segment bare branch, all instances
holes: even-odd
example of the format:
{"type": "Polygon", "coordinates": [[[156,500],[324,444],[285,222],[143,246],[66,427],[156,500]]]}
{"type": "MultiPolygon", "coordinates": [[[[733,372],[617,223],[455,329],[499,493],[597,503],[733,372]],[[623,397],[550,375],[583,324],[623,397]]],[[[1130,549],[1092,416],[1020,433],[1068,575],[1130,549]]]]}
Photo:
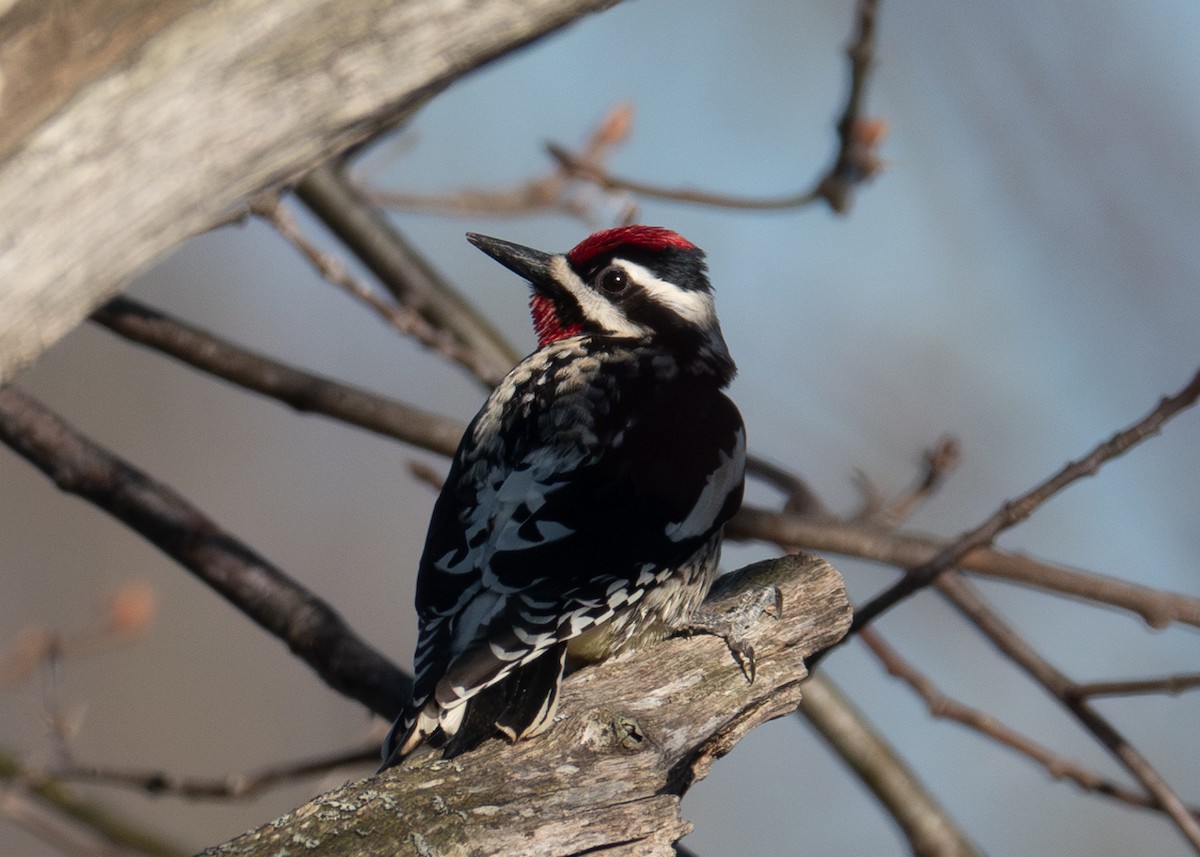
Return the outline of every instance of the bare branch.
{"type": "Polygon", "coordinates": [[[1073,689],[1073,696],[1078,699],[1106,696],[1157,694],[1179,695],[1186,691],[1200,689],[1200,672],[1134,680],[1118,681],[1106,681],[1077,684],[1073,689]]]}
{"type": "Polygon", "coordinates": [[[151,348],[242,387],[276,399],[302,412],[319,413],[404,442],[445,455],[452,455],[465,428],[461,423],[379,395],[298,369],[247,350],[130,299],[118,297],[93,313],[92,320],[130,340],[151,348]]]}
{"type": "Polygon", "coordinates": [[[816,517],[832,517],[830,513],[818,496],[800,476],[780,466],[751,454],[747,459],[746,474],[770,485],[783,493],[785,498],[783,507],[786,512],[816,517]]]}
{"type": "Polygon", "coordinates": [[[390,662],[360,639],[331,607],[221,528],[173,490],[140,471],[88,439],[27,395],[10,386],[0,388],[0,439],[48,475],[60,489],[84,498],[130,527],[203,581],[263,628],[280,639],[334,689],[358,701],[387,719],[397,716],[411,681],[390,662]]]}
{"type": "Polygon", "coordinates": [[[947,476],[956,468],[961,459],[961,451],[958,441],[947,435],[938,439],[934,447],[925,451],[923,458],[923,469],[915,484],[896,498],[873,507],[870,502],[866,503],[862,512],[857,516],[859,520],[888,529],[893,529],[909,518],[918,506],[938,490],[947,476]]]}
{"type": "Polygon", "coordinates": [[[296,193],[305,204],[379,279],[401,305],[411,308],[425,318],[434,329],[447,331],[463,346],[472,350],[486,370],[481,370],[480,375],[489,379],[500,379],[519,361],[520,356],[498,331],[444,279],[436,271],[347,177],[341,164],[327,163],[310,172],[296,187],[296,193]]]}
{"type": "Polygon", "coordinates": [[[1105,719],[1085,700],[1077,698],[1073,683],[1038,653],[994,612],[986,604],[971,585],[960,574],[951,572],[936,579],[937,588],[994,643],[1000,651],[1022,668],[1063,704],[1134,777],[1144,786],[1155,802],[1171,819],[1195,851],[1200,855],[1200,823],[1151,764],[1105,719]]]}
{"type": "Polygon", "coordinates": [[[55,814],[91,831],[111,847],[154,857],[181,857],[189,852],[134,823],[129,822],[105,807],[80,799],[57,782],[32,782],[11,753],[0,748],[0,801],[17,789],[24,789],[26,793],[40,801],[43,807],[51,807],[55,814]]]}
{"type": "Polygon", "coordinates": [[[4,818],[23,828],[63,852],[81,857],[146,857],[146,852],[122,845],[113,844],[94,831],[65,816],[54,807],[19,787],[0,787],[0,818],[4,818]]]}
{"type": "MultiPolygon", "coordinates": [[[[1071,568],[988,547],[974,549],[958,560],[959,567],[983,575],[1133,612],[1153,628],[1162,629],[1176,621],[1200,628],[1200,599],[1188,595],[1159,590],[1116,578],[1071,568]]],[[[745,505],[726,527],[726,535],[731,540],[760,539],[788,548],[831,552],[903,567],[915,567],[927,562],[949,546],[949,541],[928,535],[890,531],[871,525],[783,513],[745,505]]]]}
{"type": "Polygon", "coordinates": [[[810,188],[797,192],[771,197],[749,197],[690,188],[671,188],[613,175],[599,164],[587,161],[556,145],[550,144],[547,149],[560,165],[574,176],[591,181],[608,191],[625,191],[641,197],[739,210],[783,210],[803,207],[824,200],[838,214],[849,210],[853,188],[877,174],[884,166],[876,153],[886,134],[886,125],[882,121],[863,119],[866,86],[874,60],[875,28],[878,0],[859,0],[855,38],[847,50],[850,61],[850,83],[846,104],[837,126],[840,144],[833,166],[810,188]]]}
{"type": "Polygon", "coordinates": [[[749,631],[757,662],[756,680],[750,685],[722,641],[709,637],[677,638],[640,649],[630,656],[583,669],[565,680],[554,727],[539,737],[511,745],[499,738],[451,761],[410,763],[336,790],[258,830],[205,853],[212,855],[268,855],[299,842],[322,853],[352,853],[361,857],[452,853],[537,856],[587,853],[647,857],[674,857],[673,843],[691,827],[679,817],[679,798],[748,732],[763,722],[793,711],[801,694],[805,655],[840,635],[848,626],[848,604],[837,573],[816,557],[787,557],[755,565],[719,579],[710,607],[718,611],[731,608],[748,589],[777,585],[787,610],[783,619],[758,621],[749,631]]]}
{"type": "Polygon", "coordinates": [[[259,197],[252,205],[252,211],[273,225],[278,233],[306,258],[323,278],[366,306],[398,332],[415,339],[425,347],[464,367],[485,386],[496,386],[505,373],[489,363],[472,347],[462,344],[448,331],[435,328],[419,313],[405,306],[398,306],[379,295],[350,274],[345,265],[333,255],[322,251],[302,234],[294,217],[274,192],[259,197]]]}
{"type": "Polygon", "coordinates": [[[871,791],[901,828],[909,842],[913,853],[919,857],[964,857],[981,854],[939,804],[912,770],[825,674],[814,674],[805,681],[798,711],[826,740],[871,791]]]}
{"type": "Polygon", "coordinates": [[[169,794],[185,798],[227,800],[256,796],[270,789],[304,779],[325,775],[336,769],[367,764],[377,768],[379,760],[378,743],[368,746],[296,762],[273,766],[254,772],[213,779],[178,777],[159,771],[139,771],[77,765],[65,769],[45,772],[26,771],[23,778],[32,782],[84,782],[126,787],[156,795],[169,794]]]}
{"type": "MultiPolygon", "coordinates": [[[[368,198],[377,205],[410,211],[456,215],[514,216],[557,211],[591,224],[595,221],[590,201],[571,191],[581,187],[596,192],[593,185],[580,182],[560,163],[544,174],[508,188],[464,188],[443,194],[420,194],[370,189],[364,191],[368,198]]],[[[571,156],[600,170],[616,148],[629,138],[632,125],[633,107],[628,104],[619,104],[610,109],[588,136],[578,154],[571,156]]],[[[621,220],[632,218],[634,206],[626,200],[621,205],[621,220]]]]}
{"type": "MultiPolygon", "coordinates": [[[[1044,767],[1053,779],[1069,779],[1087,791],[1110,797],[1137,807],[1159,810],[1159,806],[1144,793],[1135,791],[1112,781],[1055,752],[1007,726],[990,714],[967,705],[946,695],[925,675],[882,638],[874,628],[864,628],[859,634],[860,639],[879,659],[889,674],[902,680],[922,698],[932,717],[947,719],[960,723],[1028,757],[1044,767]]],[[[1200,809],[1192,808],[1189,812],[1200,818],[1200,809]]]]}

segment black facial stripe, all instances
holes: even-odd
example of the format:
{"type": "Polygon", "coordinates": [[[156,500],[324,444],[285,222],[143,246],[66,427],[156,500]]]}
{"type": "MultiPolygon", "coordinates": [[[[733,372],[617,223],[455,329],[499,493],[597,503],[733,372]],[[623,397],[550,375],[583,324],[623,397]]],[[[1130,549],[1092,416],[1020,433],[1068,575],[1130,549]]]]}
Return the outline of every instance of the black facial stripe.
{"type": "Polygon", "coordinates": [[[686,288],[693,285],[700,289],[711,290],[706,274],[707,268],[702,251],[679,248],[670,248],[651,250],[633,247],[620,248],[591,260],[585,269],[576,271],[588,286],[594,288],[593,282],[596,275],[612,263],[615,258],[624,259],[646,268],[659,278],[686,288]]]}

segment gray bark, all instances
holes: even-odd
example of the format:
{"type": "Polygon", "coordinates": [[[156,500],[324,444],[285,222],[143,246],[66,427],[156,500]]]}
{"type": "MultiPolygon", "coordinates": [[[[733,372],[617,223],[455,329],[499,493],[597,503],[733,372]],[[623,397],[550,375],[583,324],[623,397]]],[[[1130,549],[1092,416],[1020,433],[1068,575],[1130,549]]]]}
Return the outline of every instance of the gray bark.
{"type": "Polygon", "coordinates": [[[749,731],[764,722],[795,711],[803,689],[804,657],[842,637],[850,623],[850,610],[839,574],[824,561],[812,556],[792,556],[753,565],[721,580],[712,608],[729,607],[747,587],[777,585],[783,597],[783,617],[757,619],[748,636],[756,651],[757,676],[750,684],[721,640],[712,637],[676,638],[572,675],[564,684],[557,723],[543,736],[513,745],[497,739],[453,760],[420,762],[337,788],[271,823],[203,854],[209,856],[319,853],[323,855],[499,855],[535,857],[582,854],[674,855],[672,843],[692,828],[679,814],[679,798],[749,731]]]}
{"type": "Polygon", "coordinates": [[[404,117],[465,72],[589,12],[612,4],[612,0],[86,0],[14,0],[0,16],[0,384],[7,380],[119,290],[125,281],[189,237],[242,214],[254,195],[287,181],[404,117]]]}

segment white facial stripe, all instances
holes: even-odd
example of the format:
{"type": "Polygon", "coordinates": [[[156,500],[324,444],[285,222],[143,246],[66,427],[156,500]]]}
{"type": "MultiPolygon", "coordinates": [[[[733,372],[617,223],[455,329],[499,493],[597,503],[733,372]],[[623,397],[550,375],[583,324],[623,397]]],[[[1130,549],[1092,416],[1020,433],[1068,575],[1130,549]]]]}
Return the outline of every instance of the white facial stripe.
{"type": "Polygon", "coordinates": [[[705,329],[715,324],[715,308],[711,293],[699,290],[688,290],[656,277],[649,269],[635,263],[622,259],[614,259],[612,263],[625,269],[632,280],[644,289],[655,301],[671,310],[688,322],[700,328],[705,329]]]}
{"type": "Polygon", "coordinates": [[[632,322],[612,304],[588,287],[574,272],[564,256],[557,256],[552,259],[550,270],[551,277],[575,298],[585,316],[612,334],[636,338],[649,335],[651,331],[647,328],[632,322]]]}

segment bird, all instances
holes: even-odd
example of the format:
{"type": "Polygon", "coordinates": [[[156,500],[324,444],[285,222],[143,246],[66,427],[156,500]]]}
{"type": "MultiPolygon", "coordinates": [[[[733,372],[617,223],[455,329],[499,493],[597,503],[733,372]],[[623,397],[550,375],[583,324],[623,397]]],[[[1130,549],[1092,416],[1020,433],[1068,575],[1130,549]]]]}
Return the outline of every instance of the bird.
{"type": "Polygon", "coordinates": [[[382,746],[383,769],[433,751],[448,759],[500,735],[514,742],[541,734],[552,725],[564,670],[619,655],[679,632],[720,633],[739,657],[725,624],[699,609],[717,573],[724,525],[742,504],[747,437],[741,415],[725,391],[737,372],[719,325],[703,250],[667,228],[633,224],[594,233],[566,253],[551,253],[469,232],[468,241],[527,282],[538,347],[502,380],[466,429],[434,509],[418,571],[415,601],[419,624],[412,695],[382,746]]]}

